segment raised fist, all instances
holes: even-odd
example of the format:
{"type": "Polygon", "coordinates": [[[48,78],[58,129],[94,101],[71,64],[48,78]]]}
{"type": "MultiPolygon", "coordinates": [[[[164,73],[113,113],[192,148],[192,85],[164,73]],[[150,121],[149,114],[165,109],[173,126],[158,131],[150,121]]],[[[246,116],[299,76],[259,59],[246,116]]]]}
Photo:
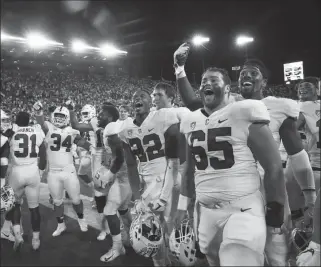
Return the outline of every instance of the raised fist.
{"type": "Polygon", "coordinates": [[[40,101],[38,101],[33,105],[33,109],[36,116],[41,116],[43,113],[43,107],[40,101]]]}
{"type": "Polygon", "coordinates": [[[67,100],[65,104],[69,111],[70,110],[74,110],[75,104],[72,100],[67,100]]]}
{"type": "Polygon", "coordinates": [[[183,43],[174,53],[174,67],[177,68],[179,66],[184,66],[186,62],[190,48],[190,44],[188,43],[183,43]]]}
{"type": "Polygon", "coordinates": [[[38,101],[33,105],[33,109],[36,111],[41,111],[39,110],[43,109],[42,103],[39,101],[38,101]]]}

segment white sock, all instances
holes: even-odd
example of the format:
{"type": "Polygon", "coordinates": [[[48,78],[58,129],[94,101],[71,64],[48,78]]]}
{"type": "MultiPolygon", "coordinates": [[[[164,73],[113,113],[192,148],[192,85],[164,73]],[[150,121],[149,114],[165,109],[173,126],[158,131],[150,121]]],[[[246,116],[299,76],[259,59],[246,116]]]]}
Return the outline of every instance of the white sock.
{"type": "Polygon", "coordinates": [[[40,232],[33,232],[33,239],[39,239],[40,232]]]}
{"type": "Polygon", "coordinates": [[[16,225],[13,225],[13,230],[14,234],[16,237],[21,235],[21,228],[20,224],[16,225]]]}
{"type": "Polygon", "coordinates": [[[113,248],[116,249],[120,249],[122,247],[122,243],[121,234],[117,234],[119,235],[114,235],[112,236],[113,244],[113,248]]]}
{"type": "Polygon", "coordinates": [[[94,184],[95,183],[91,182],[89,183],[88,184],[88,185],[91,190],[92,194],[91,195],[94,200],[95,194],[94,184]]]}

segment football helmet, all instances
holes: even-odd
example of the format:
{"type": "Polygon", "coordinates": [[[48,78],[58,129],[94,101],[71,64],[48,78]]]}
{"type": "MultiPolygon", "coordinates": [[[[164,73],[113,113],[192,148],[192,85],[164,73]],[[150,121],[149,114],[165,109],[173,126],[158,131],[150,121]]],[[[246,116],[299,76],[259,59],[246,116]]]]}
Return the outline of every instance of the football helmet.
{"type": "Polygon", "coordinates": [[[92,119],[94,117],[96,117],[96,108],[94,106],[87,104],[82,108],[81,113],[81,120],[84,121],[88,121],[92,119]]]}
{"type": "Polygon", "coordinates": [[[1,109],[1,115],[0,113],[1,119],[1,132],[4,133],[9,129],[13,128],[12,127],[12,125],[11,120],[9,115],[1,109]]]}
{"type": "Polygon", "coordinates": [[[69,111],[66,107],[60,106],[58,106],[53,112],[51,115],[51,121],[55,126],[59,128],[68,126],[70,121],[70,115],[69,111]]]}
{"type": "Polygon", "coordinates": [[[297,254],[302,252],[303,251],[307,248],[312,237],[312,229],[306,229],[294,228],[291,234],[291,239],[293,246],[297,253],[297,254]]]}
{"type": "Polygon", "coordinates": [[[196,239],[193,227],[190,222],[188,218],[182,221],[179,229],[174,228],[169,238],[169,247],[171,252],[176,259],[184,266],[194,266],[197,259],[196,256],[196,239]]]}
{"type": "Polygon", "coordinates": [[[149,211],[147,212],[141,212],[133,221],[130,228],[130,242],[132,246],[136,253],[147,258],[154,257],[157,253],[161,247],[164,241],[163,231],[160,220],[156,215],[149,211]]]}
{"type": "Polygon", "coordinates": [[[9,211],[14,207],[15,199],[14,191],[13,190],[11,186],[5,185],[0,189],[1,191],[1,213],[3,213],[9,211]]]}

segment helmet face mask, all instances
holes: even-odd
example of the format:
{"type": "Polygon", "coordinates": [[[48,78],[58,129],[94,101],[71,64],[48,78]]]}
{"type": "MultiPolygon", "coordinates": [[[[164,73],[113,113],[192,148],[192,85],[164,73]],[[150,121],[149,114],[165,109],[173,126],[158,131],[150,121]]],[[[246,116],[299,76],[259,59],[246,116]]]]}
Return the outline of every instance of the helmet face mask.
{"type": "Polygon", "coordinates": [[[82,108],[81,113],[81,119],[84,121],[88,121],[95,117],[96,115],[96,110],[94,106],[87,104],[82,108]]]}
{"type": "Polygon", "coordinates": [[[161,247],[164,241],[163,234],[163,230],[160,221],[156,215],[150,212],[144,212],[140,213],[132,223],[130,229],[130,241],[132,246],[136,253],[142,256],[149,258],[155,256],[161,247]]]}
{"type": "Polygon", "coordinates": [[[51,115],[51,121],[56,127],[60,128],[65,127],[69,125],[70,119],[69,110],[65,107],[57,107],[53,113],[51,115]]]}
{"type": "Polygon", "coordinates": [[[13,208],[15,201],[15,197],[13,189],[9,186],[7,185],[1,188],[1,213],[3,213],[9,211],[13,208]]]}
{"type": "Polygon", "coordinates": [[[297,228],[296,228],[292,231],[291,236],[291,238],[293,245],[295,249],[298,254],[305,250],[307,248],[312,237],[312,230],[308,229],[304,230],[297,228]]]}
{"type": "Polygon", "coordinates": [[[193,228],[188,219],[185,219],[181,224],[179,228],[174,228],[170,236],[169,241],[169,247],[171,252],[176,259],[184,266],[194,266],[196,259],[196,239],[193,228]]]}

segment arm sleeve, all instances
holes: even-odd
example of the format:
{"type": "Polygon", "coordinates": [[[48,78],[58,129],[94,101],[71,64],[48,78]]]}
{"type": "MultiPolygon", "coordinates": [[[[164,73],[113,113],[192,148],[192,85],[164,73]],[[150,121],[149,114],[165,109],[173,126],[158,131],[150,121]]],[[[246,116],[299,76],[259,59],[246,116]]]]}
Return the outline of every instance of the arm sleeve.
{"type": "MultiPolygon", "coordinates": [[[[262,101],[255,100],[251,100],[249,103],[251,106],[249,117],[250,118],[250,122],[254,123],[258,123],[267,124],[270,122],[270,116],[266,106],[262,101]]],[[[241,103],[244,101],[240,102],[241,103]]]]}
{"type": "Polygon", "coordinates": [[[295,101],[291,99],[284,99],[285,113],[286,116],[296,119],[299,117],[300,109],[300,104],[295,101]]]}

